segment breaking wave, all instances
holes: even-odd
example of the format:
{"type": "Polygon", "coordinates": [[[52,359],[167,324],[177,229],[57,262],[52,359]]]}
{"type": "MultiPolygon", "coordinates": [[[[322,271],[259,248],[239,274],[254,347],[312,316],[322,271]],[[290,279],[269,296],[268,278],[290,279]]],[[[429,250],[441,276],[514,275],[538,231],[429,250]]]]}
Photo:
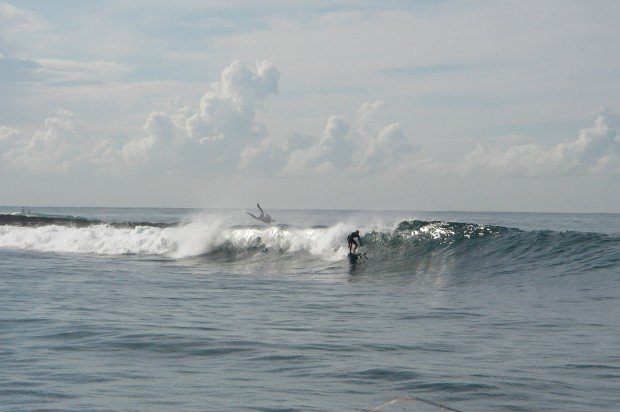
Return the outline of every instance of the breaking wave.
{"type": "MultiPolygon", "coordinates": [[[[194,217],[191,221],[168,224],[145,222],[105,222],[76,217],[0,215],[0,248],[20,249],[47,252],[117,255],[161,256],[172,259],[200,256],[204,259],[238,261],[267,254],[276,259],[289,259],[300,254],[325,261],[339,261],[345,259],[347,252],[346,237],[351,228],[343,223],[330,226],[300,227],[283,225],[271,226],[232,226],[205,216],[194,217]]],[[[613,266],[619,263],[620,240],[617,236],[595,233],[544,231],[525,231],[513,228],[456,222],[406,220],[382,227],[361,227],[363,248],[375,268],[384,271],[419,271],[428,268],[452,270],[456,267],[463,271],[494,268],[499,271],[504,267],[527,269],[528,267],[549,268],[564,265],[577,265],[582,269],[613,266]]]]}

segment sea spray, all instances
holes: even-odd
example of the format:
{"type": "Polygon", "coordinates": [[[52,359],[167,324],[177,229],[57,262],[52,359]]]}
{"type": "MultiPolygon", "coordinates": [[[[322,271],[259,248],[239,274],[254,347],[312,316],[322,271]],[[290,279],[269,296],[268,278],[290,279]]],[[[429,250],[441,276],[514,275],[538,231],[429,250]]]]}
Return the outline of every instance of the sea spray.
{"type": "MultiPolygon", "coordinates": [[[[179,223],[162,227],[157,223],[96,223],[73,225],[68,220],[59,225],[57,216],[46,225],[38,216],[35,224],[26,220],[19,225],[0,224],[0,247],[4,248],[66,253],[84,253],[106,255],[154,255],[172,259],[180,259],[201,256],[205,261],[214,260],[240,261],[268,256],[272,260],[290,260],[297,256],[306,255],[318,264],[344,260],[348,251],[345,238],[353,226],[340,222],[325,226],[304,227],[292,225],[230,225],[231,218],[198,213],[179,223]]],[[[545,231],[528,231],[500,226],[475,224],[463,222],[400,220],[391,224],[376,224],[359,227],[362,234],[362,250],[368,254],[368,266],[379,272],[415,273],[441,270],[447,267],[457,267],[463,273],[496,267],[509,266],[524,269],[543,266],[550,267],[568,262],[588,267],[617,262],[618,237],[597,233],[545,231]],[[611,259],[611,263],[601,262],[602,257],[611,259]]],[[[313,265],[312,261],[304,261],[304,265],[313,265]]]]}

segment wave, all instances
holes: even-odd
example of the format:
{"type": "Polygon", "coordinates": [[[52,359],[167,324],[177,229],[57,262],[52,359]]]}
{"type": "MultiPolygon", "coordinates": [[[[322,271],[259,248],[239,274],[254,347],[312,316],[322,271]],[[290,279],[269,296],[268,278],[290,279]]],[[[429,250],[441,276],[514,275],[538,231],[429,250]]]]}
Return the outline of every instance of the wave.
{"type": "Polygon", "coordinates": [[[26,227],[40,227],[53,225],[71,227],[84,227],[102,225],[119,228],[134,228],[138,226],[149,226],[163,228],[179,225],[181,223],[133,222],[106,222],[99,220],[86,218],[77,216],[54,215],[34,213],[15,212],[8,214],[0,214],[0,225],[4,225],[26,227]]]}
{"type": "MultiPolygon", "coordinates": [[[[271,226],[233,226],[206,216],[197,216],[186,222],[173,224],[146,222],[105,222],[77,217],[55,217],[0,215],[0,248],[22,249],[46,252],[158,256],[176,259],[198,256],[207,260],[239,261],[269,255],[271,259],[289,259],[301,255],[330,262],[344,260],[348,251],[346,236],[351,230],[350,226],[343,223],[327,226],[300,227],[283,225],[271,226]]],[[[605,267],[617,267],[619,263],[620,237],[597,233],[542,231],[524,231],[520,229],[458,222],[408,220],[389,225],[361,227],[363,247],[359,250],[367,253],[369,265],[377,270],[389,272],[458,271],[473,272],[482,268],[500,272],[508,267],[521,269],[578,266],[580,270],[605,267]]]]}
{"type": "Polygon", "coordinates": [[[88,253],[108,255],[157,255],[175,258],[198,256],[216,256],[228,255],[235,259],[242,259],[252,253],[270,251],[282,253],[307,252],[330,260],[336,255],[338,248],[342,248],[340,239],[346,231],[345,227],[303,228],[284,225],[272,226],[229,226],[225,222],[207,218],[203,216],[196,216],[190,222],[170,224],[143,222],[103,222],[81,218],[9,219],[0,220],[0,248],[6,248],[68,253],[88,253]]]}
{"type": "Polygon", "coordinates": [[[521,271],[540,271],[560,275],[583,272],[595,269],[619,267],[620,261],[620,237],[605,234],[568,231],[554,231],[546,230],[526,231],[515,228],[472,224],[468,223],[432,221],[402,221],[392,232],[374,232],[367,235],[373,243],[379,259],[388,262],[389,271],[406,272],[486,273],[490,271],[497,273],[521,271]]]}

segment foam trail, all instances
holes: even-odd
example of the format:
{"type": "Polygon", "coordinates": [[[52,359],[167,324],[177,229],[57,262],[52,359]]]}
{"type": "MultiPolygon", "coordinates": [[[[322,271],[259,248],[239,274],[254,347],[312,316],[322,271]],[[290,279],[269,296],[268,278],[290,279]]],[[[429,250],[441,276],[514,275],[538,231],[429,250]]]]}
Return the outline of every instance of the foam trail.
{"type": "MultiPolygon", "coordinates": [[[[203,255],[225,248],[233,253],[237,253],[258,248],[266,250],[284,253],[306,252],[325,260],[332,261],[340,260],[347,251],[345,238],[351,229],[351,225],[340,223],[330,227],[318,228],[309,228],[278,226],[263,226],[229,227],[224,224],[224,218],[217,219],[204,215],[197,215],[192,217],[186,225],[181,226],[159,227],[151,224],[123,227],[106,224],[97,224],[77,227],[51,224],[42,226],[22,226],[0,225],[0,247],[64,253],[88,253],[108,255],[161,255],[173,258],[182,258],[203,255]]],[[[362,232],[392,233],[395,229],[395,225],[388,228],[370,227],[362,228],[362,232]]]]}
{"type": "Polygon", "coordinates": [[[232,243],[246,248],[252,246],[259,238],[260,244],[269,250],[274,250],[284,252],[300,252],[305,251],[322,258],[326,260],[337,260],[342,258],[342,244],[345,237],[346,230],[343,224],[338,224],[332,227],[324,228],[284,228],[275,226],[266,228],[237,230],[229,231],[225,234],[232,243]]]}
{"type": "Polygon", "coordinates": [[[0,247],[9,248],[34,250],[48,252],[83,253],[92,253],[108,255],[137,254],[166,254],[175,248],[172,239],[164,233],[164,229],[140,226],[130,229],[123,229],[113,228],[106,225],[99,225],[82,228],[75,228],[52,225],[34,228],[26,227],[16,227],[6,226],[0,227],[0,247]]]}
{"type": "Polygon", "coordinates": [[[80,227],[72,227],[53,225],[30,227],[5,225],[0,227],[0,247],[7,248],[67,253],[87,253],[107,255],[161,255],[173,258],[182,258],[202,255],[226,248],[234,252],[242,252],[257,248],[285,253],[292,252],[307,252],[327,260],[341,260],[343,240],[347,231],[342,223],[328,228],[301,228],[277,226],[263,227],[226,227],[223,221],[199,215],[193,217],[187,225],[162,228],[153,226],[141,226],[121,228],[103,224],[80,227]]]}

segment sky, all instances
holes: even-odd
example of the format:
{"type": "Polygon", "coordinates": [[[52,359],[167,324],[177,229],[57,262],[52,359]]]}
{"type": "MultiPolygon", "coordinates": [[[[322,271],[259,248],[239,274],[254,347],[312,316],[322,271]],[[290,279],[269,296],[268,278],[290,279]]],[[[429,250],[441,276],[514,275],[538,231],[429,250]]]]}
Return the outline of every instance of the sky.
{"type": "Polygon", "coordinates": [[[0,204],[18,206],[71,206],[252,208],[258,201],[266,208],[457,211],[620,212],[620,1],[572,1],[397,1],[282,1],[192,0],[162,1],[0,0],[0,204]]]}

